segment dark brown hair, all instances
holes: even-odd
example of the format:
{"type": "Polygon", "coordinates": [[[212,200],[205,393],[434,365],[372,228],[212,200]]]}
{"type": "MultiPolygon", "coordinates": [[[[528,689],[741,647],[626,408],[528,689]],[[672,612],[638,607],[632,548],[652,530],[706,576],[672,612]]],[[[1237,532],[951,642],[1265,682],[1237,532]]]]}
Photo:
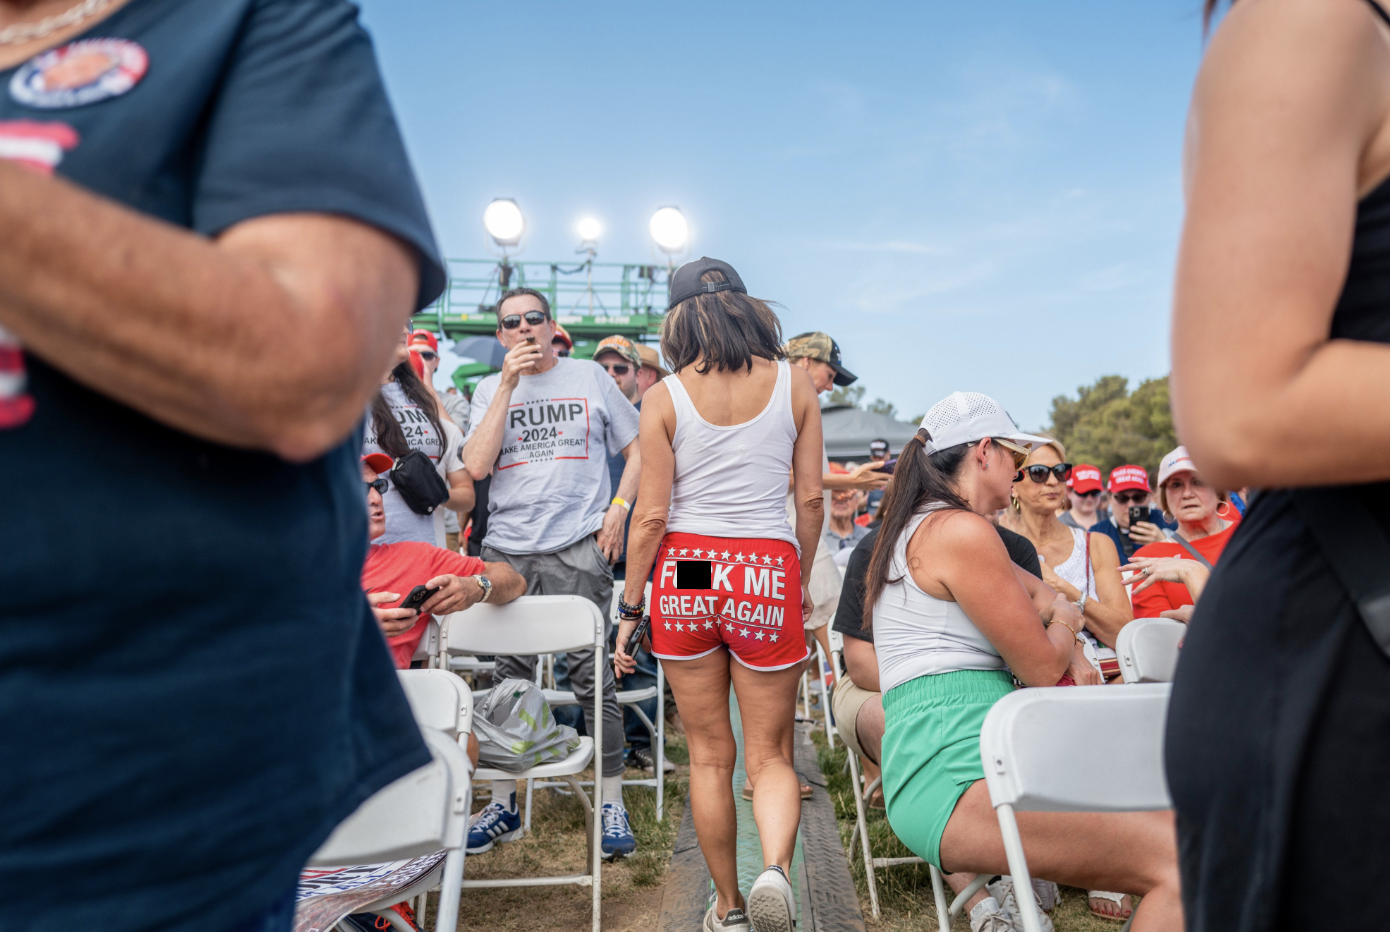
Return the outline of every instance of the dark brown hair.
{"type": "MultiPolygon", "coordinates": [[[[754,356],[774,361],[784,359],[780,321],[768,302],[737,292],[727,290],[708,294],[699,294],[677,304],[663,319],[660,334],[661,350],[674,373],[700,360],[695,372],[705,374],[712,368],[722,371],[752,370],[754,356]]],[[[722,271],[711,269],[700,275],[703,282],[722,282],[727,280],[722,271]]]]}
{"type": "Polygon", "coordinates": [[[867,631],[872,628],[873,609],[887,584],[898,582],[902,577],[889,579],[896,543],[915,514],[932,501],[943,503],[948,509],[969,510],[969,506],[957,490],[957,477],[968,452],[975,443],[963,443],[926,455],[924,447],[929,435],[923,427],[902,449],[879,511],[882,521],[866,573],[862,628],[867,631]]]}
{"type": "Polygon", "coordinates": [[[547,296],[540,291],[527,287],[517,287],[506,291],[500,295],[493,309],[497,317],[499,329],[502,317],[502,306],[505,301],[511,298],[526,295],[532,296],[538,299],[547,318],[551,318],[551,309],[547,296]]]}
{"type": "MultiPolygon", "coordinates": [[[[448,443],[438,414],[438,403],[431,388],[420,380],[408,360],[396,366],[392,371],[392,379],[399,385],[410,400],[419,407],[434,429],[441,445],[441,456],[448,443]]],[[[372,400],[371,411],[378,446],[397,461],[412,449],[383,392],[379,391],[372,400]]]]}

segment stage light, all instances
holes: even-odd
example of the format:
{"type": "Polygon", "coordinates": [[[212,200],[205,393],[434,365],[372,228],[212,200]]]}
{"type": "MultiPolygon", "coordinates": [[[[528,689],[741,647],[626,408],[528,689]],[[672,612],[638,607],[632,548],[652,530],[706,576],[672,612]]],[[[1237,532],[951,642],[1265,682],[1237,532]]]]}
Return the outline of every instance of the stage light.
{"type": "Polygon", "coordinates": [[[484,211],[483,221],[486,232],[495,244],[500,248],[516,247],[520,242],[525,229],[525,220],[516,202],[509,198],[499,198],[493,200],[484,211]]]}
{"type": "Polygon", "coordinates": [[[577,231],[582,241],[587,243],[596,242],[602,231],[601,225],[597,219],[591,217],[587,217],[579,221],[577,227],[577,231]]]}
{"type": "Polygon", "coordinates": [[[689,233],[688,224],[680,210],[675,207],[663,207],[652,215],[649,225],[650,235],[660,249],[667,254],[673,255],[683,252],[687,245],[689,233]]]}

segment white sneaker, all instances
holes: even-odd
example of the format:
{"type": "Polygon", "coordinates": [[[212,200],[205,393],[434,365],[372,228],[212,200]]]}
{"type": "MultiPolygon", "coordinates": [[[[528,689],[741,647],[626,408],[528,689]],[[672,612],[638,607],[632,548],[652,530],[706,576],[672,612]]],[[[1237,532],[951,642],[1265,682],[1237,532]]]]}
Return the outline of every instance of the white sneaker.
{"type": "Polygon", "coordinates": [[[796,907],[791,886],[781,867],[774,865],[765,869],[755,880],[747,898],[749,917],[756,932],[794,932],[796,907]]]}
{"type": "Polygon", "coordinates": [[[1060,901],[1060,888],[1056,882],[1033,878],[1032,883],[1037,900],[1042,911],[1049,913],[1054,910],[1060,901]]]}
{"type": "MultiPolygon", "coordinates": [[[[1010,876],[1004,875],[997,881],[987,885],[986,889],[995,897],[1013,925],[1020,929],[1024,928],[1019,909],[1014,884],[1010,876]]],[[[1030,889],[1037,907],[1041,932],[1054,932],[1053,922],[1047,912],[1043,911],[1035,890],[1030,889]]]]}
{"type": "Polygon", "coordinates": [[[971,932],[1019,932],[1008,914],[1004,912],[998,901],[992,896],[988,896],[971,909],[969,916],[971,932]]]}

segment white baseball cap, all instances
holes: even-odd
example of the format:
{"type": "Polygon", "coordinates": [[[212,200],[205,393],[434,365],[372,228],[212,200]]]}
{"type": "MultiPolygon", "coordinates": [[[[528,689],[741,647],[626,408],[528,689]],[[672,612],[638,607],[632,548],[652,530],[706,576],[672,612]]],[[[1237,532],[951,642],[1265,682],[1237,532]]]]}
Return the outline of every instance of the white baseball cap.
{"type": "Polygon", "coordinates": [[[1176,473],[1188,471],[1197,472],[1197,468],[1184,446],[1179,446],[1164,456],[1160,463],[1157,484],[1161,488],[1168,478],[1176,473]]]}
{"type": "Polygon", "coordinates": [[[923,447],[928,454],[966,443],[970,443],[986,438],[993,438],[1025,454],[1032,446],[1050,443],[1048,438],[1021,432],[1013,419],[994,399],[981,393],[957,391],[932,406],[919,425],[928,431],[929,438],[923,447]]]}

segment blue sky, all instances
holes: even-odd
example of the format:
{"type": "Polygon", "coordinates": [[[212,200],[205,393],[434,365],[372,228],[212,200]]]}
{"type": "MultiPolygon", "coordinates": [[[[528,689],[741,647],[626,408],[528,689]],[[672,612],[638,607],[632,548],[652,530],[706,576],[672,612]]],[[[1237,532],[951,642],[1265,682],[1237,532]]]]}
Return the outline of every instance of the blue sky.
{"type": "Polygon", "coordinates": [[[1028,428],[1045,423],[1052,397],[1112,372],[1137,380],[1167,373],[1170,282],[1181,215],[1181,148],[1185,113],[1203,42],[1198,0],[951,3],[462,3],[443,0],[364,0],[364,11],[443,249],[451,257],[486,257],[480,213],[494,196],[515,197],[529,220],[525,260],[572,261],[578,219],[591,214],[604,224],[600,261],[652,261],[646,221],[660,205],[680,205],[692,227],[692,252],[733,262],[755,295],[780,302],[785,333],[821,328],[835,336],[870,399],[881,395],[910,416],[957,388],[992,393],[1028,428]]]}

